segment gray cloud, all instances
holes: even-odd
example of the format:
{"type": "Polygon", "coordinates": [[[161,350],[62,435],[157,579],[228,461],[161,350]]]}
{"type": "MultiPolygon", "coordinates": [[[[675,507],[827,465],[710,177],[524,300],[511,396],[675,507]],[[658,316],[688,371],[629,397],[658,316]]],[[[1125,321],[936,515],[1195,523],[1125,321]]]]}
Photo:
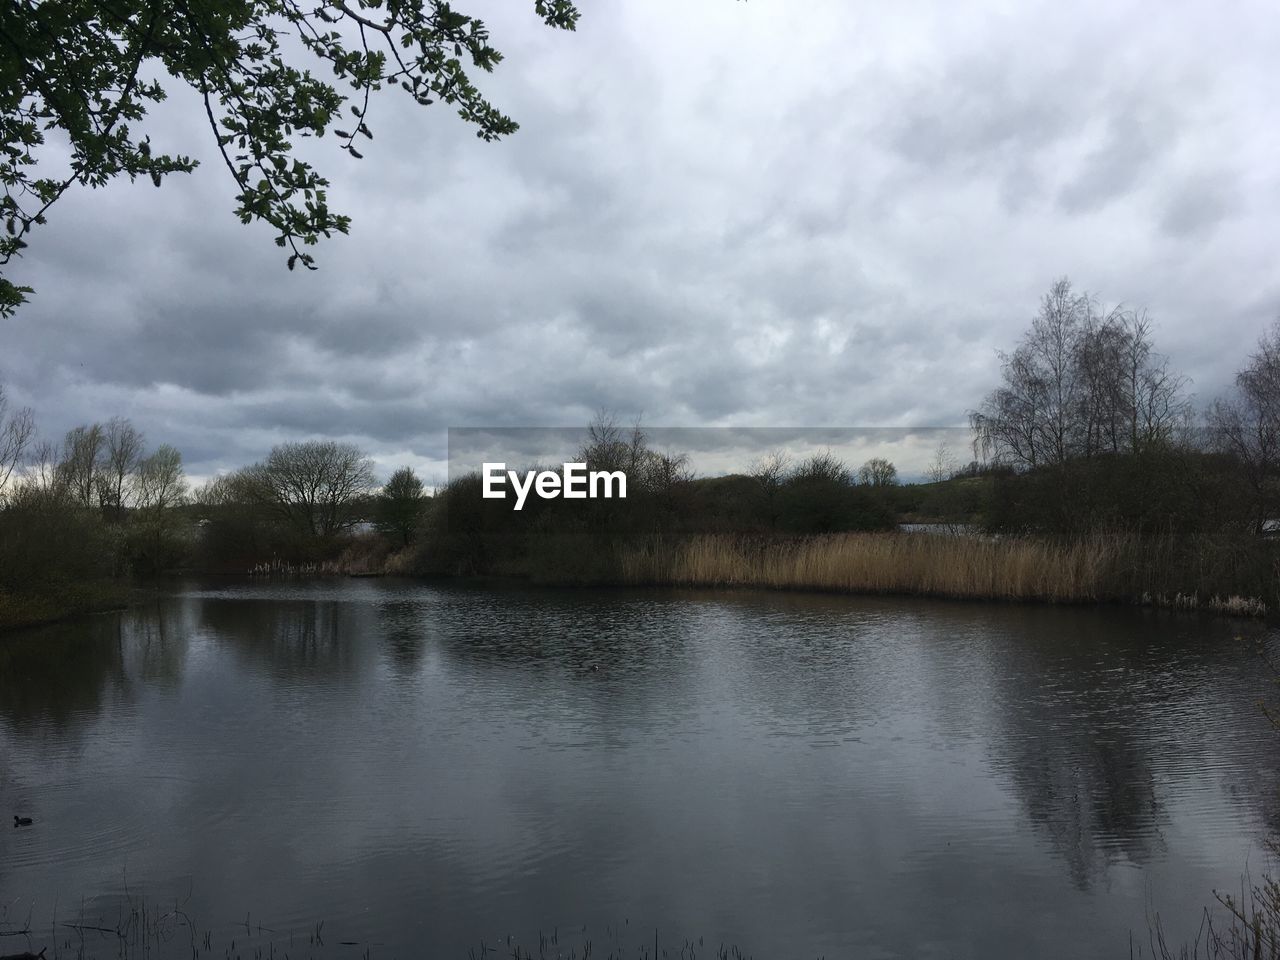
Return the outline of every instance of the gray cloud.
{"type": "MultiPolygon", "coordinates": [[[[484,85],[523,125],[511,140],[485,145],[445,109],[419,110],[394,95],[377,104],[366,161],[348,160],[322,141],[306,147],[332,179],[331,202],[354,216],[353,232],[319,248],[320,273],[288,273],[267,229],[235,222],[227,173],[214,160],[193,99],[178,92],[155,116],[154,139],[203,158],[202,169],[163,188],[119,183],[62,200],[14,276],[37,287],[37,299],[4,326],[0,373],[18,401],[32,404],[46,435],[117,413],[134,418],[153,442],[174,442],[200,476],[262,457],[273,443],[317,435],[352,439],[371,451],[383,472],[405,463],[441,471],[447,427],[581,424],[601,407],[669,426],[959,426],[997,376],[996,350],[1013,344],[1051,280],[1065,273],[1106,301],[1145,304],[1158,322],[1159,345],[1207,398],[1225,385],[1251,342],[1280,309],[1271,247],[1280,200],[1268,121],[1277,91],[1274,15],[1263,2],[1241,4],[1231,16],[1130,4],[868,7],[816,0],[801,15],[780,3],[635,2],[586,10],[577,35],[549,33],[521,3],[493,8],[490,26],[508,58],[484,85]]],[[[905,462],[928,448],[920,438],[894,440],[905,462]]]]}

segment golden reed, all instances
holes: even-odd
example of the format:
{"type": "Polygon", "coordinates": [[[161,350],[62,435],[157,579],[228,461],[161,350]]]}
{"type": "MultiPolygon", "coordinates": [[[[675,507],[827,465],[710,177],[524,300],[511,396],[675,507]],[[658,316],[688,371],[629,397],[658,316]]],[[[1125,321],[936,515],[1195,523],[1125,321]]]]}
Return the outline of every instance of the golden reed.
{"type": "Polygon", "coordinates": [[[1006,599],[1078,602],[1117,598],[1106,586],[1123,546],[1113,538],[1098,537],[1064,544],[1047,541],[887,533],[852,533],[785,541],[754,541],[724,536],[704,536],[673,544],[653,543],[621,555],[622,579],[627,583],[693,586],[738,586],[868,593],[903,593],[962,598],[1006,599]]]}

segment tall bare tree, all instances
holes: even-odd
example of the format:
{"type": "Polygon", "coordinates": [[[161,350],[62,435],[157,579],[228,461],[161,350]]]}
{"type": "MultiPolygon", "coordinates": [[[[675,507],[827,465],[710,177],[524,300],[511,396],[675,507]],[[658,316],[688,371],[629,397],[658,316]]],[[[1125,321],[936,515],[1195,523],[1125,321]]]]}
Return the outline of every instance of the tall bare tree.
{"type": "Polygon", "coordinates": [[[74,502],[86,508],[93,505],[102,469],[105,446],[103,428],[99,423],[74,427],[65,435],[59,467],[63,479],[74,502]]]}
{"type": "Polygon", "coordinates": [[[638,489],[643,486],[646,461],[650,455],[648,444],[649,439],[638,418],[628,431],[617,424],[615,416],[607,411],[599,411],[589,425],[585,442],[578,453],[578,459],[587,464],[593,470],[623,471],[627,476],[629,484],[638,489]]]}
{"type": "Polygon", "coordinates": [[[1103,315],[1089,294],[1075,294],[1066,278],[1054,282],[1030,328],[1012,354],[1001,354],[1002,382],[969,417],[981,450],[995,462],[1030,468],[1108,453],[1139,453],[1174,440],[1179,427],[1189,417],[1190,405],[1185,393],[1187,380],[1170,369],[1167,359],[1155,352],[1152,339],[1152,323],[1145,311],[1116,308],[1103,315]]]}
{"type": "Polygon", "coordinates": [[[182,520],[174,509],[187,501],[188,487],[179,451],[164,443],[152,453],[138,461],[136,473],[136,523],[132,524],[135,549],[135,561],[155,571],[169,568],[180,552],[181,541],[179,531],[182,520]]]}
{"type": "Polygon", "coordinates": [[[1130,345],[1120,311],[1114,311],[1105,316],[1098,316],[1090,304],[1075,347],[1076,357],[1076,375],[1079,379],[1078,404],[1078,426],[1072,431],[1076,442],[1069,454],[1087,456],[1120,452],[1126,432],[1129,407],[1125,399],[1124,381],[1130,345]]]}
{"type": "Polygon", "coordinates": [[[1215,402],[1211,408],[1209,419],[1214,447],[1238,459],[1253,497],[1255,523],[1260,532],[1264,522],[1277,516],[1280,506],[1277,487],[1280,483],[1280,318],[1260,340],[1256,349],[1236,377],[1234,393],[1215,402]]]}
{"type": "Polygon", "coordinates": [[[17,467],[35,439],[34,417],[30,408],[11,409],[3,384],[0,384],[0,504],[4,503],[10,491],[10,481],[17,467]]]}
{"type": "Polygon", "coordinates": [[[131,482],[138,472],[145,448],[145,441],[142,433],[137,430],[127,418],[113,417],[103,430],[103,459],[98,483],[100,503],[104,513],[113,516],[117,521],[121,520],[132,499],[131,482]]]}
{"type": "Polygon", "coordinates": [[[1190,422],[1192,414],[1191,401],[1185,392],[1190,380],[1171,369],[1167,358],[1155,352],[1152,343],[1152,323],[1145,311],[1132,311],[1125,318],[1124,388],[1129,432],[1128,441],[1130,451],[1137,453],[1149,448],[1174,442],[1180,433],[1190,422]]]}
{"type": "Polygon", "coordinates": [[[156,515],[185,502],[188,489],[180,452],[168,444],[162,444],[154,452],[138,461],[136,499],[138,510],[144,515],[156,515]]]}
{"type": "Polygon", "coordinates": [[[1082,332],[1091,327],[1092,307],[1087,295],[1075,295],[1067,278],[1056,281],[1045,296],[1029,330],[1012,353],[1001,355],[1003,384],[986,398],[981,408],[970,417],[985,450],[993,459],[1028,467],[1062,462],[1074,453],[1080,436],[1079,416],[1085,386],[1080,375],[1079,350],[1082,332]]]}
{"type": "Polygon", "coordinates": [[[769,528],[776,527],[779,517],[779,497],[791,470],[791,458],[785,449],[779,448],[767,453],[753,462],[749,467],[748,474],[755,482],[761,509],[769,528]]]}
{"type": "Polygon", "coordinates": [[[936,446],[926,472],[928,478],[931,482],[938,483],[947,480],[955,469],[955,459],[946,440],[941,438],[936,446]]]}

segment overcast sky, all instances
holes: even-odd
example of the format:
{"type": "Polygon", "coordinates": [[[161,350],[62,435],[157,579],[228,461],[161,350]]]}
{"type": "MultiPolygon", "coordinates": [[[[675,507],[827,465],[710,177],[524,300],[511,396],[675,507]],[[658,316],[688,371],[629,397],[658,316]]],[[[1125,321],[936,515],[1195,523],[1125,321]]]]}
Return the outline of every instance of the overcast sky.
{"type": "Polygon", "coordinates": [[[396,91],[376,102],[364,161],[346,158],[327,137],[316,154],[337,208],[354,216],[351,234],[318,247],[319,273],[288,272],[268,228],[243,226],[233,217],[233,191],[192,97],[175,91],[150,128],[157,146],[205,160],[194,175],[74,194],[59,203],[10,278],[37,287],[36,298],[1,326],[0,376],[49,438],[80,422],[128,415],[154,443],[176,444],[197,479],[256,460],[281,440],[323,437],[357,441],[385,474],[401,463],[439,474],[449,427],[582,424],[600,407],[662,426],[958,427],[998,377],[997,350],[1013,346],[1051,281],[1063,274],[1104,301],[1146,305],[1157,321],[1157,343],[1205,399],[1223,389],[1259,334],[1280,312],[1280,18],[1272,3],[878,3],[849,0],[586,0],[577,34],[546,29],[526,1],[459,2],[485,16],[507,60],[481,86],[523,126],[510,140],[486,145],[446,107],[417,108],[396,91]]]}

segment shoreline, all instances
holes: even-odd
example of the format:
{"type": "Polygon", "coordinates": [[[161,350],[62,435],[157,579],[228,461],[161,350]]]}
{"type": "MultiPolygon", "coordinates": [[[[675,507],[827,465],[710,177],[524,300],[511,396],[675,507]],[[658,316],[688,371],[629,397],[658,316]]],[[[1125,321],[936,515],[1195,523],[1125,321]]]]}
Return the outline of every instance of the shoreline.
{"type": "MultiPolygon", "coordinates": [[[[565,567],[555,562],[565,543],[535,542],[529,555],[501,560],[499,569],[462,573],[409,567],[404,562],[370,564],[364,555],[318,564],[261,563],[244,574],[188,569],[181,576],[272,580],[333,577],[363,579],[387,576],[423,582],[446,580],[466,584],[517,583],[567,590],[590,588],[715,589],[957,600],[972,602],[1080,606],[1097,605],[1142,607],[1258,621],[1275,620],[1276,614],[1262,598],[1241,593],[1154,586],[1179,580],[1176,561],[1147,562],[1152,542],[1099,537],[1069,543],[1027,538],[998,540],[897,532],[833,534],[786,540],[762,540],[710,534],[676,541],[653,540],[639,546],[580,549],[591,545],[574,544],[577,561],[565,567]]],[[[125,610],[157,595],[154,582],[100,580],[82,584],[50,584],[20,592],[0,592],[0,636],[95,615],[125,610]]]]}
{"type": "Polygon", "coordinates": [[[672,582],[603,580],[589,583],[537,579],[528,574],[442,575],[384,574],[390,578],[422,583],[454,583],[472,586],[499,585],[521,585],[560,591],[588,590],[719,591],[831,596],[898,598],[978,604],[1081,608],[1098,607],[1145,609],[1262,622],[1274,621],[1278,618],[1262,602],[1252,598],[1230,598],[1224,601],[1216,597],[1203,601],[1196,597],[1184,595],[1149,597],[1050,598],[1030,596],[981,596],[895,589],[847,589],[809,585],[777,585],[747,582],[672,582]]]}
{"type": "Polygon", "coordinates": [[[517,570],[533,582],[569,585],[612,584],[631,586],[734,588],[868,595],[892,595],[995,602],[1134,605],[1260,619],[1272,613],[1264,597],[1249,587],[1262,587],[1238,568],[1207,573],[1196,567],[1210,565],[1218,558],[1213,543],[1098,536],[1069,541],[1034,538],[988,538],[894,532],[890,533],[844,533],[785,540],[764,540],[705,534],[674,542],[658,540],[599,553],[594,570],[577,563],[556,568],[557,547],[546,550],[548,563],[541,565],[536,543],[517,570]]]}
{"type": "Polygon", "coordinates": [[[134,583],[107,581],[88,584],[49,586],[36,590],[17,592],[0,591],[0,638],[28,630],[129,609],[153,594],[134,583]]]}

